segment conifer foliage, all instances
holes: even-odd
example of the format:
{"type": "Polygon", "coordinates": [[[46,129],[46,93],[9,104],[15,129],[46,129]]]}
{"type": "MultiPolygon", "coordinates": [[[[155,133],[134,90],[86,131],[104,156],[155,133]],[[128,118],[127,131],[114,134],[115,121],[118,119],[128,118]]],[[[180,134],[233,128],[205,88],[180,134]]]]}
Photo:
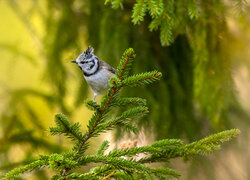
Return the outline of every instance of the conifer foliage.
{"type": "Polygon", "coordinates": [[[130,48],[125,51],[118,67],[116,77],[109,79],[110,88],[99,104],[90,100],[86,101],[86,106],[95,112],[89,122],[86,133],[81,132],[79,123],[71,124],[65,115],[61,114],[55,115],[55,119],[56,127],[49,128],[50,135],[58,135],[62,134],[74,142],[73,150],[59,154],[55,153],[50,155],[41,155],[34,161],[23,167],[14,169],[6,174],[3,178],[8,179],[20,176],[21,174],[44,168],[48,168],[53,170],[57,173],[50,179],[107,179],[111,178],[128,179],[151,179],[171,177],[179,177],[180,173],[167,167],[151,168],[148,164],[156,162],[164,162],[177,157],[188,158],[197,155],[205,155],[219,148],[222,142],[228,141],[239,133],[239,130],[235,129],[224,131],[210,136],[190,144],[184,144],[180,139],[166,139],[155,142],[149,146],[135,147],[116,149],[107,152],[109,145],[109,141],[104,141],[95,155],[86,155],[85,152],[89,145],[89,140],[101,134],[118,126],[126,129],[135,133],[139,131],[131,121],[132,118],[145,115],[149,112],[145,99],[138,98],[118,97],[119,91],[124,87],[129,86],[134,87],[149,84],[161,78],[161,73],[156,71],[149,72],[130,76],[130,72],[135,56],[133,49],[130,48]],[[90,163],[99,163],[88,172],[74,171],[90,163]],[[110,116],[109,112],[118,106],[128,108],[120,114],[110,116]]]}
{"type": "MultiPolygon", "coordinates": [[[[199,13],[198,10],[199,9],[197,0],[191,0],[185,1],[186,7],[181,7],[183,9],[176,12],[175,7],[180,8],[180,7],[182,3],[174,2],[174,0],[162,1],[164,0],[136,0],[133,6],[132,14],[131,18],[133,24],[139,24],[144,21],[144,17],[145,17],[147,13],[151,16],[152,20],[149,25],[149,30],[151,31],[155,30],[160,29],[160,39],[162,46],[170,45],[173,41],[173,32],[177,31],[176,28],[178,26],[182,23],[187,23],[185,22],[181,22],[176,18],[180,15],[184,16],[182,18],[187,17],[192,20],[197,18],[199,13]]],[[[111,3],[112,8],[116,9],[123,6],[122,0],[105,0],[105,4],[111,3]]]]}

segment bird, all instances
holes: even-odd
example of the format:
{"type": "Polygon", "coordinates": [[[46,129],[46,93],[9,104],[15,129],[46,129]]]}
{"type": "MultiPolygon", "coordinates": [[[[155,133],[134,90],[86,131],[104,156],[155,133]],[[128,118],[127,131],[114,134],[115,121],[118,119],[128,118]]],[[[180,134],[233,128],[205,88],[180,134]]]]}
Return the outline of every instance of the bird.
{"type": "Polygon", "coordinates": [[[117,71],[111,66],[107,63],[97,57],[94,53],[94,48],[90,46],[74,60],[70,61],[73,63],[76,63],[82,71],[85,79],[88,85],[90,86],[94,93],[94,96],[93,100],[95,103],[95,99],[98,95],[103,93],[109,89],[109,82],[108,82],[111,77],[115,77],[117,71]]]}

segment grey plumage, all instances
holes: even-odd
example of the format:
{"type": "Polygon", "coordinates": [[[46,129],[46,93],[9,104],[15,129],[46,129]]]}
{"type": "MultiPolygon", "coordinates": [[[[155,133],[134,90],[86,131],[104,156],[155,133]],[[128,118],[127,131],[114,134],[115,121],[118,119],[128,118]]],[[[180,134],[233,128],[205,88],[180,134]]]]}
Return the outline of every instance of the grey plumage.
{"type": "Polygon", "coordinates": [[[101,60],[99,60],[99,69],[103,69],[101,68],[106,69],[109,71],[114,74],[117,72],[114,68],[105,62],[101,60]]]}
{"type": "Polygon", "coordinates": [[[101,60],[96,56],[93,54],[94,50],[92,47],[88,47],[88,49],[81,54],[80,54],[76,60],[71,62],[78,64],[78,65],[83,72],[84,76],[85,79],[90,86],[94,92],[94,101],[96,96],[104,92],[109,88],[109,84],[108,82],[111,77],[115,76],[116,70],[111,66],[105,62],[101,60]]]}

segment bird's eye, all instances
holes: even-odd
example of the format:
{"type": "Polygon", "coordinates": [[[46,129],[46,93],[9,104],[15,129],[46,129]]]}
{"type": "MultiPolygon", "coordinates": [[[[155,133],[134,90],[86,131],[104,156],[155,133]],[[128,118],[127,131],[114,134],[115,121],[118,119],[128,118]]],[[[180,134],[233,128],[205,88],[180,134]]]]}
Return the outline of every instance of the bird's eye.
{"type": "Polygon", "coordinates": [[[84,64],[87,63],[83,61],[79,63],[84,64]]]}

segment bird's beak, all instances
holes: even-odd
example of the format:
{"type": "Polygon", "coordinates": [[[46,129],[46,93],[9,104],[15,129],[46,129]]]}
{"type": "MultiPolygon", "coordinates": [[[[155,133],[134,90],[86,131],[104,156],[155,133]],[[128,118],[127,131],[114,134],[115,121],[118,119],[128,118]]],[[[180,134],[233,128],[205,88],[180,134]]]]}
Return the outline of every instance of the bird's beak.
{"type": "Polygon", "coordinates": [[[73,63],[78,63],[74,60],[70,61],[73,63]]]}

